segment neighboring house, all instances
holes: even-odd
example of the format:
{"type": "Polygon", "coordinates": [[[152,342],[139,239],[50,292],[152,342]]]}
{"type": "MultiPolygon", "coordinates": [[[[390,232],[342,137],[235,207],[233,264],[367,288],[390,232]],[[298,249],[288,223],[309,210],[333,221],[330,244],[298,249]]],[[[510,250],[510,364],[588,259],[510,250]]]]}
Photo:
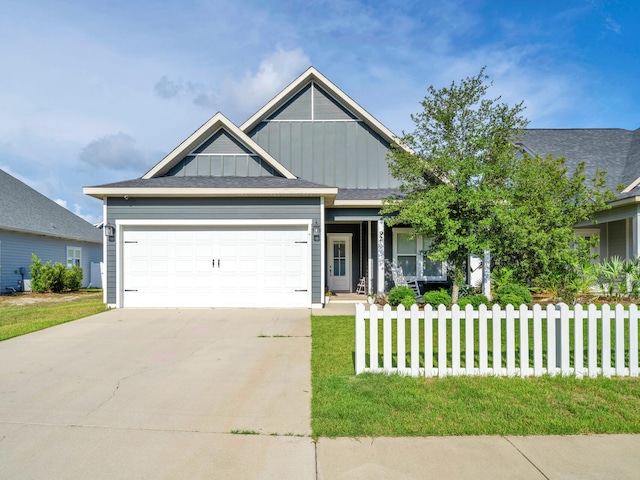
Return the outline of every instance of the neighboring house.
{"type": "Polygon", "coordinates": [[[90,284],[91,263],[100,263],[102,259],[102,232],[94,226],[0,169],[0,293],[19,291],[23,290],[23,280],[30,280],[31,255],[34,254],[44,262],[62,263],[68,266],[78,265],[83,268],[83,286],[90,284]]]}
{"type": "Polygon", "coordinates": [[[537,154],[543,158],[552,153],[555,158],[565,157],[568,171],[573,172],[580,162],[585,162],[585,172],[588,179],[592,178],[597,169],[606,171],[606,187],[618,193],[616,199],[610,203],[611,208],[596,214],[595,219],[597,223],[587,222],[577,225],[575,230],[577,234],[587,237],[598,236],[600,241],[596,250],[601,260],[616,256],[623,258],[638,258],[640,254],[640,147],[640,129],[633,131],[621,129],[527,129],[521,145],[522,149],[530,155],[537,154]],[[618,192],[619,185],[623,189],[618,192]]]}

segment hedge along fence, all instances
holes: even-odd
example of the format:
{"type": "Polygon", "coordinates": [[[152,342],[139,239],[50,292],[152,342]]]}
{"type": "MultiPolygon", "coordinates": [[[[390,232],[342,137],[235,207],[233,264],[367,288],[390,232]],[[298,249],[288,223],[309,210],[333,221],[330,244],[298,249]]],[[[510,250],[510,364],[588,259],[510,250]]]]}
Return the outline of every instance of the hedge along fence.
{"type": "Polygon", "coordinates": [[[388,304],[380,311],[375,304],[368,311],[363,304],[357,304],[355,325],[356,335],[355,368],[357,374],[368,372],[433,377],[443,377],[451,375],[540,376],[547,374],[575,375],[579,378],[612,375],[637,377],[639,373],[638,354],[638,307],[631,304],[627,310],[621,305],[603,305],[599,311],[594,304],[585,309],[578,304],[572,311],[565,305],[548,305],[544,310],[539,304],[530,309],[524,305],[516,309],[510,304],[503,309],[496,304],[490,309],[482,305],[475,311],[470,304],[462,311],[456,304],[449,310],[442,305],[436,309],[428,305],[421,309],[414,304],[408,312],[401,304],[394,312],[388,304]]]}

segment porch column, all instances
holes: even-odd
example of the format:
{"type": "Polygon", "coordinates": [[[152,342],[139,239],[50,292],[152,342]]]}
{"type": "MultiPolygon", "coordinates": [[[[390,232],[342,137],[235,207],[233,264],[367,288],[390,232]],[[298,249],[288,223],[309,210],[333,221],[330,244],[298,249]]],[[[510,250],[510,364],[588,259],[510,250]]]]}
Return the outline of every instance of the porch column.
{"type": "Polygon", "coordinates": [[[632,254],[631,258],[638,258],[640,255],[640,212],[636,206],[636,214],[632,218],[632,254]]]}
{"type": "Polygon", "coordinates": [[[377,222],[377,293],[383,293],[385,289],[384,280],[384,221],[381,217],[377,222]]]}
{"type": "Polygon", "coordinates": [[[367,241],[367,294],[373,293],[373,263],[372,240],[372,222],[368,220],[367,224],[368,228],[367,241]]]}

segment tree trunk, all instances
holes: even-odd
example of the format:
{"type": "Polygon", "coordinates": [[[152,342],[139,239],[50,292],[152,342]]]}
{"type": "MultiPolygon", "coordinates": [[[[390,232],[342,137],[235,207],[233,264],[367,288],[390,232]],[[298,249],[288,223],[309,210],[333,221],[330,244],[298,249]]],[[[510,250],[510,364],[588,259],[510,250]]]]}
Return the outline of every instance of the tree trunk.
{"type": "Polygon", "coordinates": [[[459,296],[459,286],[458,282],[454,280],[452,287],[452,304],[457,304],[459,296]]]}

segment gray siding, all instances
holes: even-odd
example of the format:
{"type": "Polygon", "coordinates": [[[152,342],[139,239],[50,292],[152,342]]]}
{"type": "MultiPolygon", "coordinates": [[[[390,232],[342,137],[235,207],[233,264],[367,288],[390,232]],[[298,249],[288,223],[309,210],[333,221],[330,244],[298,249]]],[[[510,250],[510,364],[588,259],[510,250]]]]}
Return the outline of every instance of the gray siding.
{"type": "Polygon", "coordinates": [[[340,120],[357,119],[356,116],[345,108],[318,86],[314,84],[313,95],[313,120],[340,120]]]}
{"type": "Polygon", "coordinates": [[[386,160],[389,144],[362,122],[356,121],[331,121],[311,122],[281,121],[279,122],[263,122],[250,132],[249,136],[272,155],[286,168],[300,178],[317,183],[342,188],[394,188],[399,186],[399,182],[390,176],[386,160]]]}
{"type": "Polygon", "coordinates": [[[272,176],[277,174],[273,168],[259,157],[255,155],[239,154],[241,155],[216,155],[201,154],[196,156],[188,156],[171,169],[167,176],[241,176],[245,177],[272,176]]]}
{"type": "Polygon", "coordinates": [[[7,287],[20,288],[21,276],[18,269],[23,266],[26,270],[25,279],[30,279],[31,254],[33,253],[45,263],[49,262],[66,264],[66,246],[80,247],[82,251],[83,286],[87,286],[90,280],[90,266],[92,262],[97,263],[102,261],[102,245],[98,244],[42,236],[23,233],[0,230],[0,288],[0,292],[5,293],[7,287]]]}
{"type": "MultiPolygon", "coordinates": [[[[167,199],[139,198],[125,200],[121,198],[108,198],[107,203],[107,223],[115,224],[116,220],[160,220],[169,219],[192,220],[226,220],[307,219],[320,222],[320,202],[318,198],[227,198],[167,199]]],[[[311,270],[312,301],[319,304],[322,300],[321,269],[321,259],[320,242],[313,242],[312,247],[311,270]]],[[[107,303],[116,304],[116,244],[114,240],[107,243],[107,303]]]]}
{"type": "Polygon", "coordinates": [[[269,119],[278,120],[312,120],[311,99],[311,83],[303,88],[281,107],[269,117],[269,119]]]}
{"type": "Polygon", "coordinates": [[[626,220],[621,220],[608,223],[608,234],[607,232],[608,244],[607,255],[609,258],[615,256],[623,258],[627,258],[626,231],[626,220]]]}
{"type": "Polygon", "coordinates": [[[219,130],[192,152],[194,154],[206,153],[215,154],[251,154],[252,152],[244,145],[234,138],[227,132],[223,130],[219,130]]]}

